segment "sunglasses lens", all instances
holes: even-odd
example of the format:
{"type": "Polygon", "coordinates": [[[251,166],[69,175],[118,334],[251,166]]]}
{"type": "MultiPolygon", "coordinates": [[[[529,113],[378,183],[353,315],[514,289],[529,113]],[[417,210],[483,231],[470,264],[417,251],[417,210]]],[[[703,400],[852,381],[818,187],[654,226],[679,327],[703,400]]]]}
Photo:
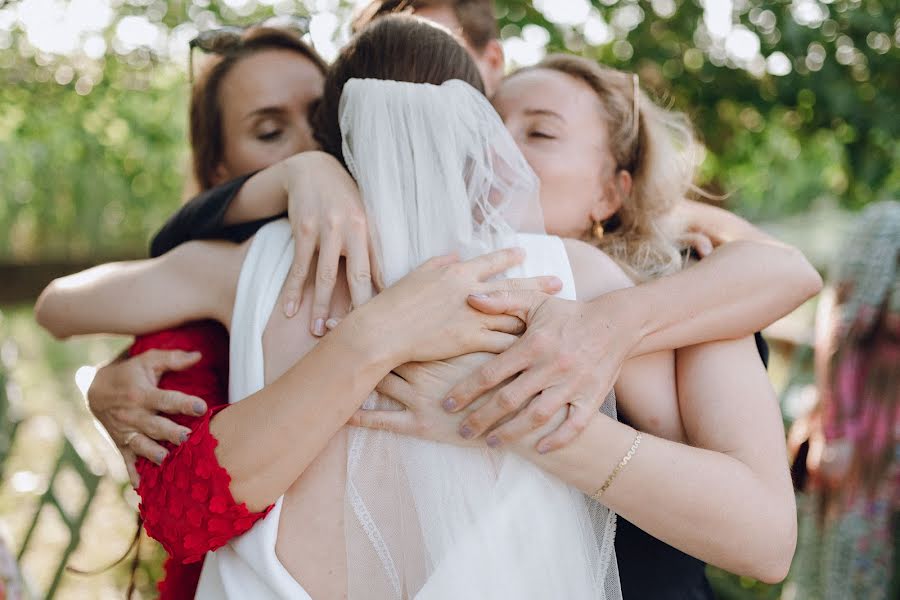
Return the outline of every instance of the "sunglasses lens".
{"type": "Polygon", "coordinates": [[[241,28],[231,27],[225,27],[217,29],[204,31],[199,33],[190,44],[206,52],[225,52],[240,43],[242,32],[241,28]]]}

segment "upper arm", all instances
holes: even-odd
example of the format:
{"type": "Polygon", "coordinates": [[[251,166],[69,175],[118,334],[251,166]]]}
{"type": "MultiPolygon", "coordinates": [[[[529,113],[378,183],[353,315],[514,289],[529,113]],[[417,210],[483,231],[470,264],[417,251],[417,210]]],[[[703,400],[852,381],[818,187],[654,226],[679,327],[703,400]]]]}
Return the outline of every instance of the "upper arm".
{"type": "Polygon", "coordinates": [[[680,349],[676,353],[679,404],[686,432],[691,445],[727,454],[742,461],[758,474],[790,491],[790,479],[788,471],[784,427],[777,399],[759,357],[753,338],[706,343],[680,349]]]}
{"type": "Polygon", "coordinates": [[[174,326],[187,321],[210,318],[229,324],[230,312],[245,247],[219,242],[190,242],[159,258],[101,265],[54,281],[44,290],[35,308],[37,321],[58,337],[95,333],[141,334],[174,326]]]}
{"type": "MultiPolygon", "coordinates": [[[[683,441],[684,434],[678,407],[675,371],[674,353],[667,350],[629,359],[623,365],[615,385],[618,410],[631,424],[640,430],[674,441],[683,441]]],[[[589,301],[603,294],[634,285],[632,281],[612,259],[598,249],[578,240],[564,240],[575,280],[576,290],[579,300],[589,301]]]]}

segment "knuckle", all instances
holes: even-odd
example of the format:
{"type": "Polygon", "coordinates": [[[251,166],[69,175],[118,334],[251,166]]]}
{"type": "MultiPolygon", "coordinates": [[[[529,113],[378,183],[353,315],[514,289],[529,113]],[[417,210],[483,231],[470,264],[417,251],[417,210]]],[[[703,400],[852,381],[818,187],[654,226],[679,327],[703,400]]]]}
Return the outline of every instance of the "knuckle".
{"type": "Polygon", "coordinates": [[[300,262],[296,262],[292,265],[291,274],[296,278],[304,278],[307,273],[307,269],[306,265],[305,265],[300,262]]]}
{"type": "Polygon", "coordinates": [[[348,223],[350,228],[356,232],[361,232],[367,230],[367,221],[365,215],[361,212],[355,212],[349,216],[348,223]]]}
{"type": "Polygon", "coordinates": [[[314,219],[310,218],[301,218],[297,226],[298,231],[303,235],[309,236],[317,233],[318,229],[318,224],[314,219]]]}
{"type": "Polygon", "coordinates": [[[495,399],[498,406],[507,411],[514,410],[518,405],[517,399],[513,393],[505,389],[498,392],[495,399]]]}
{"type": "Polygon", "coordinates": [[[336,280],[336,268],[329,266],[322,266],[318,268],[317,274],[317,278],[320,282],[328,284],[333,284],[336,280]]]}
{"type": "Polygon", "coordinates": [[[358,284],[362,284],[371,281],[371,272],[368,270],[360,270],[351,274],[352,281],[358,284]]]}
{"type": "Polygon", "coordinates": [[[540,426],[546,424],[550,419],[553,414],[549,408],[541,406],[534,409],[529,416],[530,420],[533,425],[540,426]]]}
{"type": "Polygon", "coordinates": [[[329,230],[336,230],[340,228],[343,224],[345,219],[343,214],[338,211],[331,211],[326,215],[324,220],[325,228],[329,230]]]}
{"type": "Polygon", "coordinates": [[[492,386],[497,376],[496,368],[490,365],[484,365],[478,369],[477,378],[478,383],[483,386],[492,386]]]}
{"type": "Polygon", "coordinates": [[[123,391],[123,401],[129,406],[140,406],[146,401],[146,395],[141,389],[134,387],[130,387],[123,391]]]}

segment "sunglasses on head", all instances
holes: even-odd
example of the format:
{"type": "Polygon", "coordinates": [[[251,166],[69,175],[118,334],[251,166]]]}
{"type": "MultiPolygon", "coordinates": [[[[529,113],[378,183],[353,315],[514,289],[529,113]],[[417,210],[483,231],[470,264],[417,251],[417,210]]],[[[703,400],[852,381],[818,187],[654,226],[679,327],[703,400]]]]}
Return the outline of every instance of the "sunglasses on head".
{"type": "Polygon", "coordinates": [[[289,16],[285,15],[271,18],[249,26],[225,26],[200,32],[194,38],[189,41],[189,81],[193,84],[195,74],[193,60],[194,48],[209,54],[226,55],[236,52],[242,48],[244,44],[243,36],[249,28],[262,28],[275,29],[295,33],[300,39],[309,33],[309,18],[304,16],[289,16]]]}

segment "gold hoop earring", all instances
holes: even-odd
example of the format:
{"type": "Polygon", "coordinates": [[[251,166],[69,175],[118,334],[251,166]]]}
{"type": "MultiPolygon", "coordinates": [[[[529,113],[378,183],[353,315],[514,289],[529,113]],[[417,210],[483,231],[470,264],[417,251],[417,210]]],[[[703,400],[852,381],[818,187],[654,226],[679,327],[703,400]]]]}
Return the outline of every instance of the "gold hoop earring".
{"type": "Polygon", "coordinates": [[[602,240],[604,233],[604,227],[602,221],[595,221],[593,225],[592,231],[593,235],[597,240],[602,240]]]}

